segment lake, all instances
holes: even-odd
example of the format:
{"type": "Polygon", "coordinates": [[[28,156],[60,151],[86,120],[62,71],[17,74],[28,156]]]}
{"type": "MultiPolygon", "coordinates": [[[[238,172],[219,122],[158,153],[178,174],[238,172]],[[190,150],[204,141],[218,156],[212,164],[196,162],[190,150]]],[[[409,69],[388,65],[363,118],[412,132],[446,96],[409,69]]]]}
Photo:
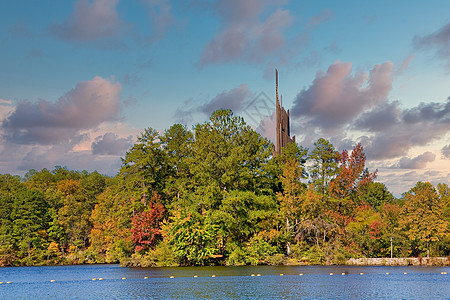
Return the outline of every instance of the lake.
{"type": "Polygon", "coordinates": [[[167,268],[123,268],[117,265],[81,265],[75,266],[31,267],[12,267],[0,268],[0,299],[450,299],[450,268],[446,267],[366,267],[344,266],[255,266],[233,267],[189,267],[167,268]]]}

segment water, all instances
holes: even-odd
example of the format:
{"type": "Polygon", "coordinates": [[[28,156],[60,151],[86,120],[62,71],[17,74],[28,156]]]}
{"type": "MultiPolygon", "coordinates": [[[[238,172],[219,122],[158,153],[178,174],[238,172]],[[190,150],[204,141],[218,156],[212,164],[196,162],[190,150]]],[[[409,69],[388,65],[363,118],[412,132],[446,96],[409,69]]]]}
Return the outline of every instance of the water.
{"type": "Polygon", "coordinates": [[[82,266],[24,267],[0,268],[0,299],[450,299],[450,274],[445,275],[440,272],[450,273],[450,267],[361,267],[339,266],[272,266],[165,268],[122,268],[117,265],[88,265],[82,266]]]}

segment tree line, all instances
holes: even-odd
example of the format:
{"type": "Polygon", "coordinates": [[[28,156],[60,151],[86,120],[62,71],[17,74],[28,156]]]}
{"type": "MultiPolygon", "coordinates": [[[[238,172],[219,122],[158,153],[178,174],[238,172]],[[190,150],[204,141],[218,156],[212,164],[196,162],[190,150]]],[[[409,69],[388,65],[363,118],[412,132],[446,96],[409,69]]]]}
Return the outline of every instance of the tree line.
{"type": "Polygon", "coordinates": [[[383,183],[375,182],[376,174],[365,167],[366,156],[360,143],[349,151],[338,152],[328,140],[318,139],[311,151],[295,143],[288,144],[279,155],[273,156],[273,145],[229,110],[220,110],[213,113],[209,121],[194,126],[192,131],[177,123],[161,134],[150,128],[144,130],[122,160],[122,167],[115,177],[107,177],[96,172],[72,171],[58,166],[53,170],[31,170],[23,177],[0,174],[0,266],[90,263],[119,263],[130,266],[163,266],[277,264],[341,264],[351,257],[390,257],[391,243],[394,257],[450,255],[450,187],[444,183],[434,186],[427,182],[419,182],[397,200],[383,183]]]}

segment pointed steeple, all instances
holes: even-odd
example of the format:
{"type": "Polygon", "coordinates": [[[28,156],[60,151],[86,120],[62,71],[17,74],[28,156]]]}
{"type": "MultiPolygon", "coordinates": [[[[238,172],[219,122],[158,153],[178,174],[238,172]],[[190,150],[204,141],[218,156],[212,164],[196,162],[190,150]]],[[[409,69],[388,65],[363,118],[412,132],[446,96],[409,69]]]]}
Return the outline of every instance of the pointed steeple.
{"type": "Polygon", "coordinates": [[[278,71],[276,68],[276,104],[279,105],[278,89],[278,71]]]}

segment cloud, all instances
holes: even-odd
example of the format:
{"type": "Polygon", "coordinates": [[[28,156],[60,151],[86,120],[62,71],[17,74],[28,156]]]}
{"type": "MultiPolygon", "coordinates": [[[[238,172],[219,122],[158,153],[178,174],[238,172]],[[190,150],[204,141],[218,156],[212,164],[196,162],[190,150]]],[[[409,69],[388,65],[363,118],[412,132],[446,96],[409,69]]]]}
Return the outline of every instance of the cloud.
{"type": "Polygon", "coordinates": [[[265,1],[253,0],[249,1],[231,0],[219,0],[215,7],[215,11],[219,16],[222,22],[217,33],[214,37],[204,48],[199,64],[202,67],[208,64],[219,63],[241,60],[257,62],[263,61],[269,55],[280,49],[285,45],[284,30],[292,25],[294,19],[288,10],[279,8],[269,15],[264,19],[262,15],[271,5],[278,4],[274,1],[265,1]]]}
{"type": "Polygon", "coordinates": [[[392,88],[393,74],[393,64],[389,62],[374,66],[370,73],[358,72],[352,76],[352,63],[342,63],[338,61],[329,67],[326,73],[319,71],[310,87],[301,91],[295,98],[291,114],[294,118],[301,119],[302,121],[326,131],[331,130],[337,130],[349,123],[363,111],[384,102],[392,88]]]}
{"type": "MultiPolygon", "coordinates": [[[[326,72],[319,71],[311,85],[298,93],[290,111],[292,132],[297,136],[297,140],[307,147],[320,137],[325,137],[336,141],[338,146],[355,142],[361,142],[364,147],[368,159],[373,161],[388,159],[394,159],[406,156],[411,149],[417,146],[426,146],[441,139],[450,131],[450,101],[439,103],[435,102],[423,103],[411,108],[402,108],[399,101],[393,101],[388,98],[392,88],[394,72],[394,66],[390,61],[377,65],[368,73],[360,71],[352,75],[352,64],[337,62],[330,66],[326,72]]],[[[404,159],[401,164],[405,166],[408,161],[404,159]]]]}
{"type": "Polygon", "coordinates": [[[310,18],[307,23],[306,25],[308,29],[314,29],[319,25],[333,18],[334,15],[333,14],[330,10],[326,9],[323,10],[323,11],[316,16],[310,18]]]}
{"type": "Polygon", "coordinates": [[[51,25],[50,30],[55,36],[63,40],[79,42],[89,42],[101,40],[106,40],[111,38],[115,38],[122,34],[128,26],[124,22],[120,20],[116,8],[119,0],[77,0],[74,5],[74,10],[63,23],[51,25]]]}
{"type": "Polygon", "coordinates": [[[435,160],[436,156],[434,153],[428,151],[414,158],[412,158],[404,157],[399,160],[397,164],[392,166],[393,168],[406,169],[423,169],[426,167],[427,163],[432,162],[435,160]]]}
{"type": "Polygon", "coordinates": [[[396,75],[400,75],[408,68],[409,64],[415,57],[415,55],[411,54],[404,60],[400,66],[395,72],[396,75]]]}
{"type": "Polygon", "coordinates": [[[115,83],[100,77],[96,77],[89,81],[80,82],[70,91],[63,96],[55,103],[40,99],[35,103],[26,100],[19,102],[14,111],[7,116],[0,125],[3,130],[3,136],[7,141],[20,144],[50,144],[64,142],[73,137],[82,130],[91,129],[106,121],[114,121],[119,118],[120,106],[120,92],[122,88],[120,83],[115,83]]]}
{"type": "Polygon", "coordinates": [[[32,59],[37,59],[42,57],[43,56],[43,52],[40,50],[36,49],[32,49],[29,51],[28,52],[26,57],[32,59]]]}
{"type": "Polygon", "coordinates": [[[377,120],[376,115],[380,115],[380,111],[376,109],[366,113],[355,123],[360,125],[367,124],[372,120],[374,124],[360,128],[374,132],[375,134],[369,137],[361,138],[368,157],[375,160],[395,158],[406,155],[409,150],[416,146],[424,146],[434,141],[438,140],[450,130],[450,100],[445,103],[422,103],[415,107],[408,109],[401,110],[396,102],[384,105],[391,108],[392,119],[388,114],[385,119],[381,118],[377,120]],[[377,129],[383,128],[382,131],[377,129]],[[385,120],[386,124],[382,124],[385,120]]]}
{"type": "Polygon", "coordinates": [[[225,90],[218,94],[210,101],[199,107],[199,110],[207,115],[211,115],[215,111],[219,109],[230,109],[234,112],[242,111],[244,101],[251,95],[251,93],[246,84],[242,84],[239,86],[231,90],[227,91],[225,90]]]}
{"type": "Polygon", "coordinates": [[[259,133],[264,137],[268,139],[273,143],[275,144],[276,142],[276,113],[277,112],[273,111],[272,115],[264,117],[260,122],[256,130],[259,133]]]}
{"type": "Polygon", "coordinates": [[[11,35],[16,37],[31,38],[32,36],[31,30],[28,28],[22,20],[18,20],[10,27],[8,31],[11,35]]]}
{"type": "Polygon", "coordinates": [[[235,113],[241,112],[243,110],[245,101],[248,100],[252,93],[248,88],[246,84],[242,84],[237,87],[231,90],[225,90],[217,94],[216,96],[205,103],[201,104],[196,103],[195,99],[190,99],[185,102],[182,107],[179,107],[174,114],[176,121],[185,124],[192,122],[194,118],[194,114],[199,113],[209,116],[215,111],[219,109],[231,109],[235,113]]]}
{"type": "Polygon", "coordinates": [[[363,112],[358,118],[355,122],[354,128],[359,130],[364,129],[370,132],[382,132],[387,130],[391,128],[398,123],[401,117],[402,112],[398,101],[394,101],[392,102],[386,102],[382,103],[376,107],[369,111],[363,112]]]}
{"type": "Polygon", "coordinates": [[[425,50],[430,50],[435,51],[437,56],[441,58],[448,63],[446,64],[450,69],[450,23],[446,24],[435,32],[424,36],[415,36],[413,40],[413,44],[416,49],[425,50]]]}
{"type": "Polygon", "coordinates": [[[98,136],[92,144],[92,153],[95,155],[124,155],[126,151],[130,148],[133,143],[131,135],[126,138],[119,138],[116,134],[111,132],[107,132],[102,136],[98,136]]]}
{"type": "Polygon", "coordinates": [[[11,102],[13,101],[9,100],[0,99],[0,105],[10,105],[13,103],[11,102]]]}
{"type": "Polygon", "coordinates": [[[447,145],[445,146],[441,149],[441,151],[442,154],[445,158],[450,159],[450,145],[447,145]]]}
{"type": "Polygon", "coordinates": [[[165,0],[141,0],[142,3],[147,7],[148,11],[148,15],[152,25],[152,32],[146,39],[146,43],[151,43],[164,37],[170,26],[176,22],[176,18],[174,16],[171,11],[172,8],[171,1],[165,0]]]}

